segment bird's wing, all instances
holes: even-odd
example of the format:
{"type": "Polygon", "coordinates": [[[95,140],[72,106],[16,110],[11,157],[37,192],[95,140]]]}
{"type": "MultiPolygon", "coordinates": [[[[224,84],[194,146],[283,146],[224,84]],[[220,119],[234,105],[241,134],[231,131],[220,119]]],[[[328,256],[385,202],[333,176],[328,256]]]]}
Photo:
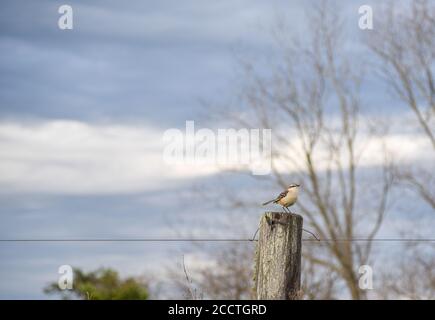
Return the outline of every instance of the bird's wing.
{"type": "Polygon", "coordinates": [[[287,190],[282,192],[281,192],[275,200],[274,202],[277,202],[283,198],[287,195],[288,191],[287,190]]]}

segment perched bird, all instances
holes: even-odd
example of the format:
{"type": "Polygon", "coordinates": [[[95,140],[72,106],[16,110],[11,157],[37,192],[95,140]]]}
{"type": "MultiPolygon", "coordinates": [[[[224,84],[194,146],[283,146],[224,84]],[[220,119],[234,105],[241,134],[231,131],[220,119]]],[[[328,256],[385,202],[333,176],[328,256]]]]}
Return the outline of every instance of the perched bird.
{"type": "Polygon", "coordinates": [[[288,189],[279,194],[275,199],[266,202],[262,204],[263,206],[268,204],[271,203],[275,203],[280,205],[283,207],[284,211],[291,213],[291,211],[287,208],[289,207],[296,203],[298,195],[298,193],[300,185],[298,184],[291,184],[288,188],[288,189]]]}

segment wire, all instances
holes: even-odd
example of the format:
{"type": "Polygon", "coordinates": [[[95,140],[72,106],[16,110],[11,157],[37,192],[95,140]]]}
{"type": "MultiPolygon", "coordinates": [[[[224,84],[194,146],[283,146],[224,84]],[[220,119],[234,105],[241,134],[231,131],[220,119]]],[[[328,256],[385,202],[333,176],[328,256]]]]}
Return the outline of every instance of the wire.
{"type": "Polygon", "coordinates": [[[119,238],[115,239],[105,238],[97,238],[93,239],[91,238],[85,239],[73,238],[68,239],[0,239],[0,242],[233,242],[240,241],[238,242],[249,241],[258,241],[252,239],[220,238],[182,238],[178,239],[168,238],[119,238]]]}
{"type": "Polygon", "coordinates": [[[372,239],[358,238],[355,238],[351,239],[302,239],[302,241],[313,242],[366,242],[435,242],[435,238],[376,238],[372,239]]]}
{"type": "MultiPolygon", "coordinates": [[[[257,239],[239,238],[112,238],[87,238],[51,239],[47,238],[35,239],[14,239],[0,239],[0,243],[21,242],[254,242],[258,241],[257,239]]],[[[305,242],[435,242],[435,238],[378,238],[370,239],[366,238],[340,239],[316,239],[309,238],[301,240],[305,242]]]]}

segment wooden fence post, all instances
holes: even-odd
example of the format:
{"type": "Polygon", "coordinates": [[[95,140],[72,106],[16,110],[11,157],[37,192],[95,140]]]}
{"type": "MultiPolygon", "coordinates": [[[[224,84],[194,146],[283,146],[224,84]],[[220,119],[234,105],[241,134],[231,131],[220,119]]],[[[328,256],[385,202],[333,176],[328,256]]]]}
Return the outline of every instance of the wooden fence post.
{"type": "Polygon", "coordinates": [[[277,212],[266,212],[262,217],[260,222],[259,237],[256,250],[254,282],[254,298],[260,299],[294,300],[300,298],[301,258],[301,244],[303,220],[301,215],[277,212]]]}

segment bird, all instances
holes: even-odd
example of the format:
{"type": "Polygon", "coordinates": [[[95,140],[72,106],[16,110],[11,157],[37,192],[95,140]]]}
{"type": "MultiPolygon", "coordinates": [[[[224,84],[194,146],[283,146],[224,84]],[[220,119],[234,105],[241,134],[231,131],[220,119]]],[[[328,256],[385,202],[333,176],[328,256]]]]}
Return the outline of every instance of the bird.
{"type": "Polygon", "coordinates": [[[298,196],[299,189],[300,185],[298,184],[291,184],[286,190],[282,192],[274,199],[266,202],[262,204],[264,206],[271,203],[275,203],[281,205],[286,212],[291,213],[290,209],[288,209],[288,208],[296,203],[298,196]]]}

